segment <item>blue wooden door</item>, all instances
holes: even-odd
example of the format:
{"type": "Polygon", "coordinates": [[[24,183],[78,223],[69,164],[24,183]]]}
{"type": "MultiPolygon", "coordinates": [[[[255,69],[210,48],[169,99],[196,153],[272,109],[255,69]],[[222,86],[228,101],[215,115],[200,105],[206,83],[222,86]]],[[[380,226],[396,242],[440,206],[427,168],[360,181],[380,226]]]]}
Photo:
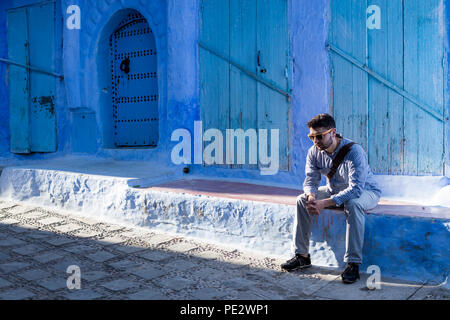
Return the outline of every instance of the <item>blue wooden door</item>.
{"type": "Polygon", "coordinates": [[[376,0],[368,2],[357,0],[331,0],[330,43],[333,87],[332,106],[337,125],[344,135],[358,142],[368,151],[369,161],[375,172],[386,174],[405,174],[410,175],[443,174],[446,149],[445,133],[446,119],[444,88],[444,36],[443,4],[442,0],[376,0]],[[375,5],[379,10],[379,27],[368,27],[375,12],[369,6],[375,5]]]}
{"type": "MultiPolygon", "coordinates": [[[[279,170],[289,170],[289,102],[287,98],[289,90],[288,73],[289,46],[287,24],[287,0],[203,0],[201,4],[201,13],[202,19],[199,45],[200,63],[200,91],[201,117],[205,131],[211,128],[219,129],[225,137],[227,129],[241,129],[245,131],[253,128],[258,135],[260,129],[272,129],[279,129],[279,170]]],[[[245,167],[250,168],[258,167],[251,164],[249,154],[249,143],[247,143],[245,153],[245,167]]],[[[233,154],[237,156],[237,142],[233,154]]],[[[267,149],[271,149],[269,136],[267,149]]],[[[222,163],[226,162],[226,155],[224,154],[222,163]]],[[[235,164],[230,167],[243,167],[235,164]]],[[[226,153],[231,152],[227,148],[226,153]]]]}
{"type": "Polygon", "coordinates": [[[138,13],[132,13],[119,24],[118,28],[111,36],[111,57],[113,92],[114,140],[117,147],[156,146],[158,141],[158,98],[156,44],[153,33],[144,17],[138,13]]]}
{"type": "Polygon", "coordinates": [[[44,152],[54,152],[57,148],[55,98],[55,84],[56,78],[52,75],[35,70],[37,69],[51,72],[55,70],[55,2],[46,2],[41,4],[37,4],[26,7],[10,10],[8,14],[8,35],[9,59],[24,66],[10,65],[9,89],[10,93],[10,121],[11,151],[17,153],[44,152]]]}

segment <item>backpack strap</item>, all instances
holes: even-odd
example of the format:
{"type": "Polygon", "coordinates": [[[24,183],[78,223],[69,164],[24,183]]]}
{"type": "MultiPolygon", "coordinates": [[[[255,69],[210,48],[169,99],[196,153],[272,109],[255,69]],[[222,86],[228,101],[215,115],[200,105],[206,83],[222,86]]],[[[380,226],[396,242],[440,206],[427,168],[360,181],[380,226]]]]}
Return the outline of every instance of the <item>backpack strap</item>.
{"type": "Polygon", "coordinates": [[[335,158],[334,158],[332,167],[327,175],[327,179],[329,180],[333,177],[337,170],[337,169],[344,159],[347,154],[350,150],[353,145],[356,144],[354,141],[343,146],[339,151],[335,158]]]}

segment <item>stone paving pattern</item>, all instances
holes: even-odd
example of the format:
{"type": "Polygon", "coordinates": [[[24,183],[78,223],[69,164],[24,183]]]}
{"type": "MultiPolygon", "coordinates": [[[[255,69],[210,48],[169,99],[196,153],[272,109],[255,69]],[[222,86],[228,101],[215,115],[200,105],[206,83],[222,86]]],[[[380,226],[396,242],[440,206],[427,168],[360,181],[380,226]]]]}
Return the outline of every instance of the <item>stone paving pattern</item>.
{"type": "Polygon", "coordinates": [[[285,273],[280,271],[280,265],[283,261],[183,237],[160,233],[153,230],[105,222],[90,217],[47,210],[19,203],[0,201],[0,299],[56,299],[99,299],[198,300],[227,300],[244,299],[248,300],[357,299],[450,299],[450,292],[440,287],[382,278],[381,290],[369,290],[366,286],[367,274],[361,273],[361,281],[351,285],[344,285],[339,278],[340,271],[321,268],[314,266],[302,272],[285,273]],[[68,289],[67,280],[70,275],[66,269],[72,265],[79,266],[81,274],[81,289],[68,289]]]}

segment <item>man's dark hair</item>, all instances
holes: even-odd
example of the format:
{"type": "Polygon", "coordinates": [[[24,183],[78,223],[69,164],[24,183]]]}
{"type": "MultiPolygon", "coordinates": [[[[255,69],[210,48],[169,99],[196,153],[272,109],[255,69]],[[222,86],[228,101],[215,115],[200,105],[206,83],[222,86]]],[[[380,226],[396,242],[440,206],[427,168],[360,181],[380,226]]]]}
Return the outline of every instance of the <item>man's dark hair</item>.
{"type": "Polygon", "coordinates": [[[327,129],[336,128],[335,122],[333,117],[331,115],[327,114],[319,114],[314,117],[309,121],[307,123],[307,127],[315,129],[319,128],[323,128],[327,129]]]}

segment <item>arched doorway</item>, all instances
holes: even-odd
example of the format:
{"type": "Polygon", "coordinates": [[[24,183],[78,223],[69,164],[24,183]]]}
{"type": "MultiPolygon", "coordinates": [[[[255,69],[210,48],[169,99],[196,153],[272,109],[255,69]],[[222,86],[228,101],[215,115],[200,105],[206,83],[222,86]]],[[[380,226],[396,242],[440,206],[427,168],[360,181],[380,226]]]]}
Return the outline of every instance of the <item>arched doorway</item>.
{"type": "Polygon", "coordinates": [[[145,18],[139,12],[132,12],[123,19],[110,37],[110,56],[112,91],[112,106],[114,141],[115,147],[134,147],[157,146],[158,140],[158,91],[156,46],[154,34],[145,18]]]}

